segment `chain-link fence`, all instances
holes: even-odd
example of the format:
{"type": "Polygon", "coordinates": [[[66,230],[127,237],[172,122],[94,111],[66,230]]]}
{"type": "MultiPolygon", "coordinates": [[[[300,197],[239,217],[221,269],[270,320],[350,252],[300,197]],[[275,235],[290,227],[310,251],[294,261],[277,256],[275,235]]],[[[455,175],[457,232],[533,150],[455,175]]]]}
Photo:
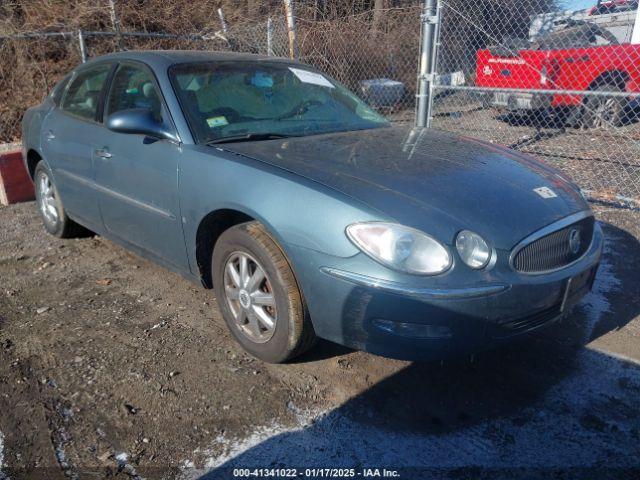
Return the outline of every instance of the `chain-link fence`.
{"type": "Polygon", "coordinates": [[[286,56],[288,52],[287,30],[281,17],[234,28],[226,25],[224,31],[193,34],[178,34],[151,32],[77,31],[40,32],[0,36],[0,143],[19,141],[21,119],[25,109],[40,102],[53,85],[76,66],[86,59],[121,50],[179,49],[198,50],[236,51],[277,56],[286,56]]]}
{"type": "MultiPolygon", "coordinates": [[[[120,50],[173,49],[235,51],[287,57],[289,53],[288,30],[283,16],[234,26],[223,24],[223,29],[196,34],[118,31],[68,31],[25,33],[0,36],[0,143],[19,141],[21,116],[27,107],[38,103],[54,84],[84,59],[120,50]]],[[[387,9],[373,19],[373,13],[346,17],[331,21],[313,21],[298,19],[297,26],[299,59],[328,73],[357,93],[392,120],[413,122],[416,76],[420,45],[420,7],[387,9]]]]}
{"type": "Polygon", "coordinates": [[[416,96],[416,77],[420,53],[420,7],[387,10],[374,21],[372,12],[329,21],[298,21],[300,60],[315,66],[343,83],[371,105],[392,120],[402,122],[413,122],[416,96]]]}
{"type": "MultiPolygon", "coordinates": [[[[570,174],[592,198],[640,206],[640,115],[637,101],[640,95],[640,28],[636,28],[638,0],[594,0],[591,7],[570,9],[572,2],[564,0],[424,0],[438,7],[425,15],[420,5],[367,12],[326,21],[297,18],[298,59],[332,75],[393,121],[414,122],[417,98],[423,93],[433,106],[431,126],[509,146],[537,156],[570,174]],[[430,89],[417,91],[421,84],[415,81],[420,70],[421,22],[433,22],[433,43],[435,50],[430,89]]],[[[27,106],[35,104],[66,73],[85,58],[123,49],[157,49],[226,50],[289,56],[289,41],[287,25],[283,16],[228,27],[223,21],[220,30],[211,27],[219,18],[208,19],[194,35],[172,26],[169,33],[127,31],[126,26],[145,26],[143,11],[136,17],[128,12],[120,27],[104,31],[70,31],[0,36],[0,142],[19,141],[21,116],[27,106]]]]}
{"type": "MultiPolygon", "coordinates": [[[[432,91],[434,104],[432,126],[504,145],[538,156],[566,172],[593,198],[640,206],[640,126],[637,99],[640,94],[640,45],[630,43],[640,39],[635,27],[638,0],[595,1],[591,7],[570,9],[571,3],[548,0],[442,0],[437,3],[439,23],[436,72],[454,74],[456,81],[445,84],[435,82],[432,91]]],[[[586,2],[572,2],[583,6],[586,2]]]]}

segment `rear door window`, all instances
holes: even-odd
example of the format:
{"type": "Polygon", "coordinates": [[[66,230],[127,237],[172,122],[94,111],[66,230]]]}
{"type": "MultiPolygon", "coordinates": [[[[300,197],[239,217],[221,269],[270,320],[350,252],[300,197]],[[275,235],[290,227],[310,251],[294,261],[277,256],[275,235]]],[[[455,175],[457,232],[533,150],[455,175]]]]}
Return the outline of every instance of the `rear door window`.
{"type": "Polygon", "coordinates": [[[95,120],[98,111],[101,93],[111,68],[110,64],[104,64],[80,72],[70,84],[64,97],[62,105],[63,110],[75,116],[88,120],[95,120]]]}

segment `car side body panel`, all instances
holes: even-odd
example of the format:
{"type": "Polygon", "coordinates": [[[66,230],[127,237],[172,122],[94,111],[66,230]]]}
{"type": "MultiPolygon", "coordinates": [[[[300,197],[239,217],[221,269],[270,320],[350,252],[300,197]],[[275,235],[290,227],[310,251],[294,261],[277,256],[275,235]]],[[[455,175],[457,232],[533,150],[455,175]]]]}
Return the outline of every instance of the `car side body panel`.
{"type": "Polygon", "coordinates": [[[366,219],[388,221],[389,217],[332,189],[284,170],[253,159],[219,149],[212,153],[212,147],[183,145],[184,151],[180,165],[180,196],[185,235],[190,265],[196,265],[196,237],[199,224],[209,213],[224,209],[237,210],[261,222],[286,251],[288,245],[295,245],[343,258],[358,254],[359,250],[348,240],[342,228],[336,226],[366,219]]]}

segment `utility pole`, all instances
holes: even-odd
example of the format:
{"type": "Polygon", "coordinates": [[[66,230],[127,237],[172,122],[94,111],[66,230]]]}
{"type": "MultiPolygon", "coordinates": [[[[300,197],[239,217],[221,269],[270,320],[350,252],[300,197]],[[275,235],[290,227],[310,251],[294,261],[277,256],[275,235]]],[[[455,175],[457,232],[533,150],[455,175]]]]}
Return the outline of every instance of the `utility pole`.
{"type": "Polygon", "coordinates": [[[299,56],[295,16],[294,7],[294,0],[284,0],[284,5],[286,17],[288,33],[290,58],[298,60],[299,56]]]}
{"type": "Polygon", "coordinates": [[[436,28],[438,20],[437,9],[437,0],[424,0],[421,18],[422,25],[421,32],[421,47],[420,64],[418,78],[417,110],[416,115],[416,127],[430,127],[432,116],[431,105],[432,86],[435,79],[435,57],[434,53],[436,46],[436,28]]]}

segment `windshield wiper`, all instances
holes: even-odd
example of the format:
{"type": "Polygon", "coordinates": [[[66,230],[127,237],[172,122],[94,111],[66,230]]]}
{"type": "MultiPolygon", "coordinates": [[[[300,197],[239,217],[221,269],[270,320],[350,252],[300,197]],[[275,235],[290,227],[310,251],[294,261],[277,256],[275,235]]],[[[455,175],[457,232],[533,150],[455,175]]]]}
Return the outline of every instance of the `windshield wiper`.
{"type": "Polygon", "coordinates": [[[279,133],[247,133],[240,135],[232,135],[212,140],[206,143],[206,145],[211,145],[215,144],[228,143],[248,141],[255,141],[288,138],[296,136],[297,135],[291,135],[279,133]]]}

